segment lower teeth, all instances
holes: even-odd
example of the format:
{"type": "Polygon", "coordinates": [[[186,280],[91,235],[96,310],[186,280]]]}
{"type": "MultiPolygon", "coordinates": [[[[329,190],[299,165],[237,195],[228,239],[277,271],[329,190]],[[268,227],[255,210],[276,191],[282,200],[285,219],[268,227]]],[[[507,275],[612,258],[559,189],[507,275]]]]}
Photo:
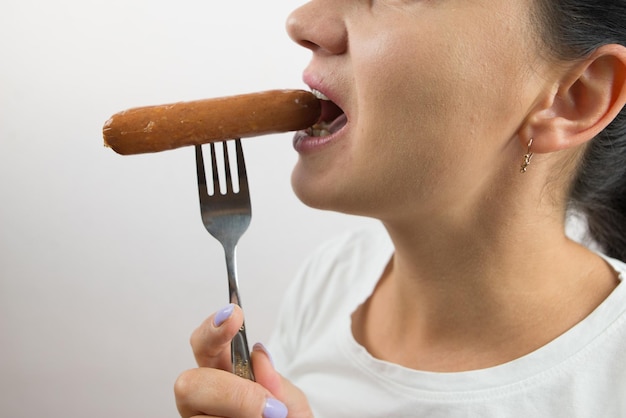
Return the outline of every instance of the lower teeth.
{"type": "Polygon", "coordinates": [[[327,136],[331,134],[330,132],[327,128],[327,124],[323,123],[319,124],[317,124],[311,127],[307,130],[307,134],[310,136],[318,137],[327,136]]]}
{"type": "Polygon", "coordinates": [[[319,130],[315,129],[314,129],[312,133],[314,134],[312,136],[320,137],[322,136],[326,136],[330,135],[330,132],[328,130],[324,129],[319,130]]]}

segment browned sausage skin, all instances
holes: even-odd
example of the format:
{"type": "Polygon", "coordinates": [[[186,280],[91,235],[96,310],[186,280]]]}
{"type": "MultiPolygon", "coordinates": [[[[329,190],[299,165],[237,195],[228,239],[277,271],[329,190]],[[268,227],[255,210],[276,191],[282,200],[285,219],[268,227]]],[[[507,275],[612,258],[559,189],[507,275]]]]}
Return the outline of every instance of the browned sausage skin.
{"type": "Polygon", "coordinates": [[[103,130],[104,144],[118,153],[123,155],[158,152],[190,145],[194,145],[234,138],[241,138],[306,129],[318,121],[321,111],[320,101],[312,93],[302,90],[273,90],[264,92],[162,105],[133,108],[114,114],[104,125],[103,130]]]}

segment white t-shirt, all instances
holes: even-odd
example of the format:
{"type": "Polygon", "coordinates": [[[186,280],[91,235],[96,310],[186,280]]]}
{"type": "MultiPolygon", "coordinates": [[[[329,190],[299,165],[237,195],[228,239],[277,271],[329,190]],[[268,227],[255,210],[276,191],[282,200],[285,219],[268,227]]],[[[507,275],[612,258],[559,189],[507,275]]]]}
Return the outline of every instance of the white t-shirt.
{"type": "MultiPolygon", "coordinates": [[[[602,304],[584,320],[547,345],[523,357],[505,364],[481,370],[453,373],[424,372],[410,369],[374,358],[354,340],[351,330],[351,315],[372,293],[393,252],[392,244],[382,228],[353,233],[332,241],[314,255],[287,292],[276,332],[269,345],[277,370],[305,392],[317,418],[365,417],[478,418],[534,417],[593,418],[626,417],[626,285],[620,284],[602,304]]],[[[620,275],[620,282],[626,275],[626,264],[612,259],[606,259],[620,275]]]]}

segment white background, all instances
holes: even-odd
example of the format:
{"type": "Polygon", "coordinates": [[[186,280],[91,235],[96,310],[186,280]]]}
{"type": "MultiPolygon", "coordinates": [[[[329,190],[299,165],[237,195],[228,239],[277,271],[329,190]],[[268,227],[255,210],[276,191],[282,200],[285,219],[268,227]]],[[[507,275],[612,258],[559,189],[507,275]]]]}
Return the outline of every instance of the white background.
{"type": "MultiPolygon", "coordinates": [[[[194,365],[188,343],[189,334],[207,316],[228,302],[222,248],[204,229],[199,218],[193,147],[149,155],[121,156],[102,146],[101,127],[111,114],[130,107],[236,94],[278,88],[304,88],[300,78],[310,54],[290,41],[283,27],[287,14],[303,1],[203,0],[4,0],[0,6],[0,417],[175,417],[172,387],[179,372],[194,365]]],[[[254,211],[252,223],[239,248],[241,290],[252,342],[268,340],[282,291],[305,256],[324,239],[367,221],[305,208],[292,194],[288,178],[296,158],[289,134],[244,140],[254,211]]]]}

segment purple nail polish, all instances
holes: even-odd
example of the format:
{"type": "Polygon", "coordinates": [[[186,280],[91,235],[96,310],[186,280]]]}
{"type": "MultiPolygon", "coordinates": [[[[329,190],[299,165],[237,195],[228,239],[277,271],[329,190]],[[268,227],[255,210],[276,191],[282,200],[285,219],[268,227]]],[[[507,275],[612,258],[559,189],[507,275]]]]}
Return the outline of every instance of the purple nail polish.
{"type": "Polygon", "coordinates": [[[215,314],[214,319],[213,321],[215,326],[218,327],[224,323],[232,314],[234,310],[234,304],[229,304],[229,305],[220,310],[215,314]]]}
{"type": "Polygon", "coordinates": [[[286,406],[281,402],[276,399],[272,398],[268,398],[265,405],[263,412],[263,418],[286,418],[288,413],[286,406]]]}

